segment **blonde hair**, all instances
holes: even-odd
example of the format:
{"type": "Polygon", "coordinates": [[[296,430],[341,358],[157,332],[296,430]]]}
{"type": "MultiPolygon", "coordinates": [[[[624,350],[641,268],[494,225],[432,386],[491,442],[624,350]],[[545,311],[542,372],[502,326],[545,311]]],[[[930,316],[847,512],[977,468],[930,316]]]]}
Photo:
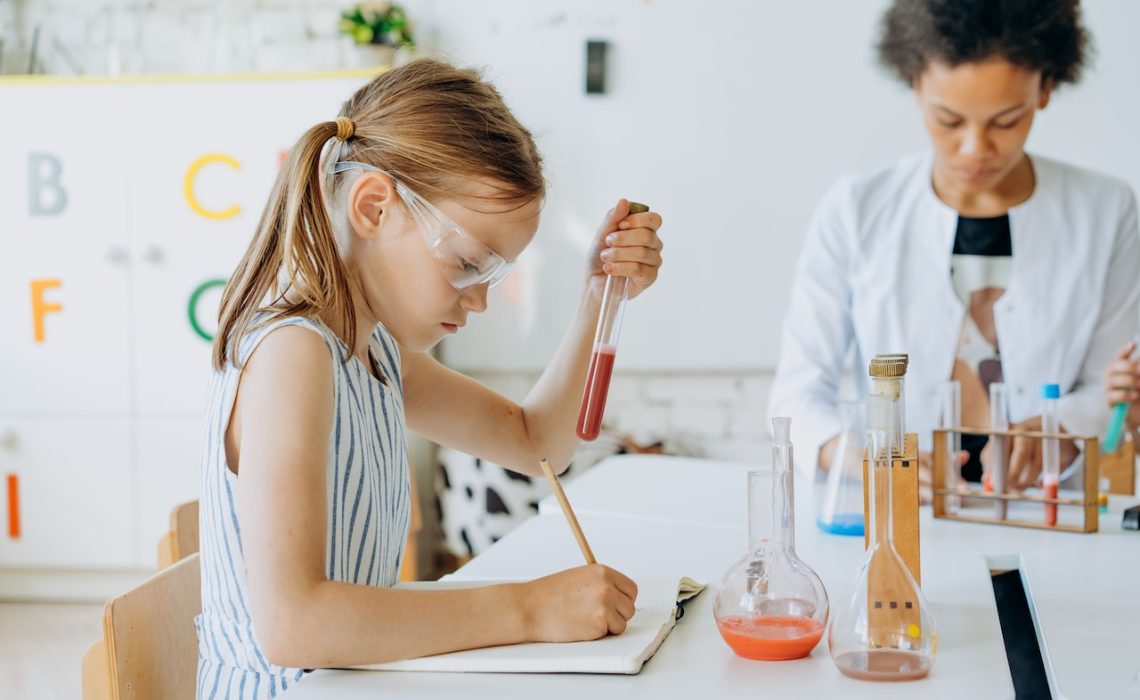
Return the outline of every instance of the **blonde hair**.
{"type": "Polygon", "coordinates": [[[355,343],[356,317],[340,247],[322,196],[322,153],[330,140],[346,134],[344,117],[352,121],[351,133],[342,145],[341,158],[368,163],[382,169],[430,200],[468,195],[464,186],[475,178],[497,187],[493,199],[524,202],[543,197],[545,189],[540,156],[530,133],[514,118],[498,91],[475,72],[425,58],[386,72],[362,87],[342,106],[338,118],[309,128],[293,147],[279,173],[250,245],[224,290],[213,349],[213,366],[222,370],[227,360],[238,368],[237,346],[261,310],[272,311],[264,321],[290,316],[316,317],[328,311],[336,319],[350,352],[355,343]]]}

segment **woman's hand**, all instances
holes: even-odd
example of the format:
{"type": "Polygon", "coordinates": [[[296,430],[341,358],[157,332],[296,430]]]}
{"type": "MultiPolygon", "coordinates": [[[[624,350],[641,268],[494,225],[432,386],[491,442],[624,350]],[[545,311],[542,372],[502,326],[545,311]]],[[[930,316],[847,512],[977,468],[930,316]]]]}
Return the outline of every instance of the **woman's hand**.
{"type": "Polygon", "coordinates": [[[1137,429],[1140,425],[1140,361],[1134,361],[1130,359],[1137,346],[1136,341],[1131,341],[1120,350],[1105,371],[1105,398],[1110,407],[1120,403],[1131,403],[1127,420],[1130,429],[1137,429]]]}
{"type": "MultiPolygon", "coordinates": [[[[932,502],[933,496],[933,474],[934,460],[931,452],[920,451],[918,455],[919,461],[919,499],[920,505],[926,505],[932,502]]],[[[968,462],[969,453],[961,450],[958,454],[958,472],[960,480],[960,469],[968,462]]],[[[951,483],[946,483],[945,487],[950,487],[951,483]]]]}
{"type": "MultiPolygon", "coordinates": [[[[1010,445],[1006,462],[1009,466],[1006,483],[1009,488],[1020,491],[1033,486],[1037,481],[1043,469],[1042,439],[1016,436],[1006,444],[1010,445]]],[[[1062,472],[1078,457],[1079,451],[1072,439],[1059,439],[1059,468],[1062,472]]],[[[1042,431],[1042,416],[1035,416],[1012,426],[1015,430],[1034,431],[1042,431]]],[[[1059,432],[1065,432],[1062,427],[1059,432]]]]}
{"type": "Polygon", "coordinates": [[[634,614],[637,588],[634,582],[622,574],[605,566],[594,564],[567,570],[523,584],[521,601],[527,640],[538,642],[568,642],[597,639],[608,634],[620,635],[634,614]]]}
{"type": "Polygon", "coordinates": [[[662,223],[662,217],[656,212],[629,214],[629,201],[622,199],[606,215],[599,229],[588,257],[588,270],[590,282],[600,291],[606,275],[610,275],[629,278],[628,297],[632,299],[653,284],[657,278],[662,262],[661,252],[663,245],[657,233],[662,223]]]}

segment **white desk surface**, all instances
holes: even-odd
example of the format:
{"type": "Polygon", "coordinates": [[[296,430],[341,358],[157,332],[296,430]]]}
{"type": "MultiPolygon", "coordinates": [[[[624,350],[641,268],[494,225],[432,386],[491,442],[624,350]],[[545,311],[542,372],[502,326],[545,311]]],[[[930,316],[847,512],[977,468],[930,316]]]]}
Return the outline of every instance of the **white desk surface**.
{"type": "MultiPolygon", "coordinates": [[[[318,670],[289,691],[294,698],[543,698],[721,698],[732,694],[816,698],[1013,698],[1013,693],[990,582],[986,555],[1020,562],[1045,641],[1045,652],[1063,698],[1140,698],[1132,679],[1140,666],[1140,648],[1130,640],[1140,625],[1140,605],[1132,591],[1140,575],[1140,533],[1125,533],[1119,528],[1120,509],[1132,499],[1115,500],[1097,535],[1081,535],[933,520],[926,508],[922,517],[924,590],[939,625],[940,651],[929,678],[904,685],[861,682],[842,677],[830,660],[825,639],[806,660],[756,663],[735,657],[718,635],[711,612],[719,577],[745,552],[746,534],[745,472],[755,466],[690,459],[636,456],[609,459],[567,485],[566,490],[598,559],[632,576],[689,575],[711,586],[688,606],[685,616],[638,676],[436,674],[318,670]]],[[[581,564],[580,554],[556,505],[544,504],[542,516],[529,520],[460,570],[455,577],[476,580],[530,578],[581,564]]],[[[822,577],[833,604],[844,595],[862,555],[862,538],[825,535],[814,527],[810,494],[797,484],[797,551],[822,577]]]]}
{"type": "MultiPolygon", "coordinates": [[[[933,586],[955,567],[987,559],[1021,569],[1043,642],[1043,651],[1057,698],[1140,698],[1140,641],[1140,533],[1121,529],[1122,509],[1140,502],[1140,497],[1111,496],[1108,513],[1100,516],[1099,532],[1092,534],[1053,532],[1009,526],[995,526],[934,519],[930,507],[920,510],[921,548],[924,589],[938,611],[939,596],[933,586]]],[[[612,514],[742,528],[747,527],[746,472],[761,465],[669,457],[638,455],[611,458],[567,485],[566,491],[577,513],[612,514]],[[655,498],[632,501],[625,496],[636,486],[653,489],[655,498]],[[734,503],[726,503],[725,494],[733,494],[734,503]]],[[[814,525],[814,492],[797,477],[797,551],[818,572],[836,540],[860,540],[822,534],[814,525]]],[[[553,498],[542,501],[539,512],[552,515],[560,511],[553,498]]],[[[825,578],[829,593],[835,595],[831,583],[825,578]]]]}
{"type": "MultiPolygon", "coordinates": [[[[708,525],[694,525],[610,515],[582,514],[579,519],[598,559],[632,576],[688,575],[711,586],[686,606],[686,614],[639,676],[563,675],[553,676],[387,673],[348,671],[317,671],[292,690],[297,698],[338,697],[497,698],[581,698],[704,698],[754,695],[760,687],[772,697],[914,698],[914,685],[876,684],[849,680],[834,669],[824,640],[807,659],[787,662],[755,662],[736,658],[717,633],[712,612],[718,579],[745,551],[746,535],[742,529],[708,525]]],[[[971,572],[961,568],[934,608],[941,623],[942,650],[925,689],[931,698],[1010,698],[1012,692],[986,568],[980,560],[971,572]]],[[[533,517],[455,574],[469,580],[531,578],[582,564],[581,555],[562,516],[533,517]]],[[[829,591],[844,587],[861,560],[862,543],[846,537],[827,567],[816,567],[829,591]]]]}

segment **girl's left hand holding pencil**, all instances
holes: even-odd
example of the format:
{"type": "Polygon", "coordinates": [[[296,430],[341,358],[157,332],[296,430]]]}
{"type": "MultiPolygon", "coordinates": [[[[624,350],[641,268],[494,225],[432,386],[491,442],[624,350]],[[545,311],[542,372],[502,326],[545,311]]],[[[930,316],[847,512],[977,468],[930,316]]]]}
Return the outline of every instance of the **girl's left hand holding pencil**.
{"type": "Polygon", "coordinates": [[[657,233],[662,224],[662,216],[654,211],[630,214],[630,202],[621,198],[606,215],[591,248],[588,259],[588,269],[591,285],[595,285],[599,296],[607,275],[629,277],[628,298],[634,298],[656,281],[662,262],[661,252],[664,245],[657,233]]]}

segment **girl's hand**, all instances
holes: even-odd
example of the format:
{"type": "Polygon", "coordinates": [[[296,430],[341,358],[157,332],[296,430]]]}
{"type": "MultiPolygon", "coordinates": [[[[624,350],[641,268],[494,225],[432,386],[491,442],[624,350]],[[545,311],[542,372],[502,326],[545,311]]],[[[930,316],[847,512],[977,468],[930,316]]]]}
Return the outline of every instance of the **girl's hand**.
{"type": "Polygon", "coordinates": [[[560,572],[521,585],[522,597],[521,601],[527,640],[537,642],[568,642],[598,639],[609,634],[621,634],[634,614],[637,591],[636,584],[624,575],[605,566],[594,564],[560,572]]]}
{"type": "Polygon", "coordinates": [[[1105,399],[1110,406],[1120,403],[1131,403],[1127,420],[1130,427],[1135,428],[1140,426],[1140,361],[1133,361],[1129,359],[1137,346],[1135,341],[1131,341],[1122,348],[1106,369],[1105,374],[1105,399]]]}
{"type": "Polygon", "coordinates": [[[629,277],[628,297],[632,299],[653,284],[657,278],[662,261],[661,252],[663,245],[657,233],[662,223],[662,217],[654,211],[629,215],[629,201],[622,199],[605,216],[588,257],[588,269],[591,285],[596,285],[600,291],[606,275],[629,277]]]}

